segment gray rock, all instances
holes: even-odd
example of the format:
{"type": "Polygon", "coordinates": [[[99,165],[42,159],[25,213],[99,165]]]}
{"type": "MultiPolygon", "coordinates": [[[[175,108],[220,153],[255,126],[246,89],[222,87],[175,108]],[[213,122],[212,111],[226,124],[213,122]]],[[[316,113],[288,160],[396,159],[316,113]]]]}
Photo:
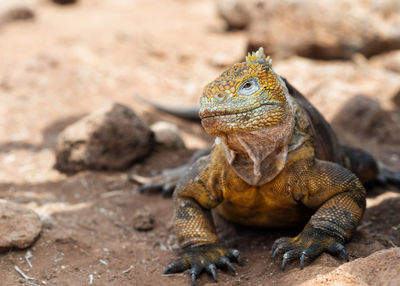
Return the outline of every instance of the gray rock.
{"type": "Polygon", "coordinates": [[[400,90],[400,74],[394,73],[382,68],[378,68],[368,64],[364,65],[353,61],[331,61],[327,62],[315,61],[308,59],[296,57],[291,58],[273,63],[274,68],[277,73],[288,79],[296,88],[306,95],[311,102],[324,116],[329,121],[333,120],[343,108],[346,105],[355,97],[361,95],[365,96],[380,103],[382,108],[388,110],[393,109],[392,99],[393,95],[400,90]]]}
{"type": "Polygon", "coordinates": [[[226,22],[228,26],[228,29],[242,29],[246,27],[250,22],[250,11],[247,10],[251,7],[246,5],[245,1],[237,0],[219,0],[215,3],[217,3],[217,9],[218,13],[226,22]]]}
{"type": "MultiPolygon", "coordinates": [[[[400,74],[392,72],[382,68],[378,68],[361,62],[347,61],[333,61],[325,62],[296,57],[292,57],[288,59],[279,61],[274,65],[275,71],[289,80],[291,84],[304,94],[332,125],[341,140],[356,146],[362,141],[361,138],[372,138],[378,142],[387,144],[386,150],[393,150],[397,152],[400,141],[400,123],[398,113],[396,109],[394,96],[400,89],[400,74]]],[[[385,150],[381,144],[380,149],[385,150]]],[[[386,151],[389,153],[394,151],[386,151]]]]}
{"type": "Polygon", "coordinates": [[[398,90],[392,98],[393,103],[399,108],[400,106],[400,89],[399,92],[398,90]]]}
{"type": "Polygon", "coordinates": [[[119,104],[113,103],[93,112],[75,123],[69,126],[59,135],[56,150],[56,168],[65,172],[77,172],[85,169],[100,170],[118,170],[125,169],[131,166],[133,162],[145,157],[150,151],[153,145],[153,135],[147,124],[140,119],[129,107],[119,104]]]}
{"type": "MultiPolygon", "coordinates": [[[[242,10],[243,17],[251,19],[248,26],[249,40],[249,50],[257,50],[261,45],[273,58],[286,57],[294,54],[319,59],[350,59],[354,53],[360,53],[368,57],[376,54],[395,49],[400,47],[400,2],[396,0],[379,1],[375,0],[355,0],[350,2],[346,0],[322,0],[318,1],[310,0],[297,1],[289,0],[237,0],[235,5],[246,7],[242,10]]],[[[234,25],[234,21],[227,17],[223,17],[230,25],[234,25]]]]}
{"type": "Polygon", "coordinates": [[[141,209],[143,210],[138,210],[135,214],[133,220],[133,225],[136,230],[143,231],[148,231],[153,229],[154,225],[154,218],[152,214],[149,210],[145,209],[141,209]]]}
{"type": "Polygon", "coordinates": [[[53,2],[57,4],[62,5],[74,4],[78,2],[78,0],[50,0],[53,2]]]}
{"type": "Polygon", "coordinates": [[[33,211],[23,206],[10,202],[4,200],[0,200],[0,252],[14,247],[23,249],[31,245],[39,235],[42,226],[41,224],[40,217],[33,211]]]}
{"type": "Polygon", "coordinates": [[[184,142],[179,133],[179,131],[178,127],[174,124],[167,122],[163,121],[159,121],[151,125],[150,129],[152,130],[155,136],[155,139],[157,143],[162,145],[168,148],[176,149],[183,148],[185,147],[184,142]]]}
{"type": "Polygon", "coordinates": [[[34,18],[35,14],[35,8],[36,0],[0,0],[0,24],[18,20],[26,20],[34,18]]]}

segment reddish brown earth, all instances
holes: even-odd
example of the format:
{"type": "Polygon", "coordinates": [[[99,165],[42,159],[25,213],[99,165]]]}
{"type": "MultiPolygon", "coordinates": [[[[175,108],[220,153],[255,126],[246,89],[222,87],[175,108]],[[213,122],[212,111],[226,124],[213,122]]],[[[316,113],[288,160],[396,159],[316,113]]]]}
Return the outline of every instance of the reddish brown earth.
{"type": "MultiPolygon", "coordinates": [[[[166,276],[161,275],[165,267],[176,258],[176,242],[171,223],[173,202],[156,194],[146,195],[138,193],[138,185],[129,181],[129,174],[135,172],[147,175],[185,162],[196,149],[206,146],[212,139],[205,135],[200,126],[164,115],[136,102],[133,95],[138,94],[163,103],[191,104],[196,103],[203,85],[214,78],[228,65],[243,58],[246,51],[247,39],[244,31],[225,32],[224,23],[217,17],[213,1],[178,0],[150,1],[115,1],[93,0],[62,8],[41,0],[36,7],[34,20],[6,23],[0,29],[0,198],[23,204],[34,210],[43,218],[43,229],[39,238],[30,249],[32,269],[24,258],[28,250],[13,250],[0,254],[0,285],[170,285],[189,285],[188,273],[166,276]],[[54,149],[57,136],[66,126],[110,101],[121,102],[131,107],[150,123],[160,120],[169,120],[179,125],[188,150],[171,151],[159,147],[146,159],[125,172],[83,172],[70,176],[61,173],[53,168],[55,161],[54,149]],[[133,229],[133,218],[137,211],[150,212],[155,220],[154,228],[146,233],[133,229]],[[35,280],[24,280],[13,267],[17,266],[35,280]]],[[[220,285],[295,285],[331,271],[343,263],[343,259],[324,254],[300,271],[297,262],[292,262],[283,274],[278,264],[273,262],[270,249],[274,240],[283,235],[293,235],[297,231],[238,229],[235,236],[230,237],[230,244],[240,249],[245,262],[244,267],[238,267],[238,276],[219,271],[220,285]]],[[[374,187],[370,192],[366,215],[353,240],[346,246],[352,261],[383,249],[400,245],[400,196],[398,187],[374,187]]],[[[392,167],[400,169],[400,154],[397,136],[381,136],[378,141],[375,133],[361,135],[347,130],[346,122],[334,121],[336,129],[343,132],[341,137],[366,149],[392,167]]],[[[202,274],[197,285],[214,285],[210,277],[202,274]]],[[[398,122],[398,109],[390,112],[393,122],[398,122]]],[[[396,127],[394,123],[385,126],[387,134],[396,127]]]]}

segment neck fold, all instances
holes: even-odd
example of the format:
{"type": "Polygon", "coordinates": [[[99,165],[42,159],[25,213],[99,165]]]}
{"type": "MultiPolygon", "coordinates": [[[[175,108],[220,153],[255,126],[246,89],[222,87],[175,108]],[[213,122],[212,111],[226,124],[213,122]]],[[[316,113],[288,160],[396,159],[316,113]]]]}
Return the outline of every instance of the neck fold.
{"type": "Polygon", "coordinates": [[[277,125],[246,133],[232,133],[220,137],[223,145],[228,162],[237,175],[249,184],[257,186],[262,185],[272,180],[281,172],[285,165],[288,152],[288,145],[294,130],[295,120],[295,103],[289,99],[285,109],[285,115],[277,125]]]}

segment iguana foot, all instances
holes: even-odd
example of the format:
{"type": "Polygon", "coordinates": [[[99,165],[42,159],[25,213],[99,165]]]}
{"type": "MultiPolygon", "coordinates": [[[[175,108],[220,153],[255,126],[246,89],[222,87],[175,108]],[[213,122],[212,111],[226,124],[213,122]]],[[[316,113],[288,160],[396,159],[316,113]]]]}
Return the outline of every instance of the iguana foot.
{"type": "Polygon", "coordinates": [[[346,260],[349,261],[349,257],[346,251],[342,240],[337,237],[335,237],[324,230],[312,228],[308,228],[303,230],[298,236],[291,238],[283,237],[275,241],[272,248],[273,254],[273,259],[276,260],[278,254],[283,254],[283,259],[281,268],[283,272],[287,263],[287,262],[296,259],[300,258],[300,268],[303,269],[305,260],[315,258],[323,252],[327,252],[333,255],[338,255],[342,253],[346,260]]]}
{"type": "Polygon", "coordinates": [[[183,165],[176,168],[163,170],[161,174],[156,176],[150,177],[144,177],[136,174],[132,174],[129,178],[136,182],[142,184],[140,188],[140,192],[143,193],[147,192],[148,193],[161,192],[162,196],[165,197],[171,196],[178,182],[188,169],[188,165],[183,165]]]}
{"type": "Polygon", "coordinates": [[[216,272],[217,268],[230,270],[236,275],[236,270],[230,261],[234,261],[241,265],[242,265],[242,261],[239,250],[233,249],[226,249],[218,244],[207,244],[199,246],[189,247],[184,249],[179,260],[167,266],[163,274],[168,274],[182,272],[190,268],[191,286],[195,285],[195,281],[200,273],[204,270],[213,277],[214,281],[218,283],[216,272]]]}

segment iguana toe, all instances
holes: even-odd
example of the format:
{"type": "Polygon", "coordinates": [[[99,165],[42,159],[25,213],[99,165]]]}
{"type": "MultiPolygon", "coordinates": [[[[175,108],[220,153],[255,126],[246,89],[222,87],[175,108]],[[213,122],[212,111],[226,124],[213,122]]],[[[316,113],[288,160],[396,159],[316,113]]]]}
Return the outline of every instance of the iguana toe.
{"type": "Polygon", "coordinates": [[[185,271],[186,269],[190,269],[189,272],[191,280],[191,285],[195,285],[195,281],[202,271],[204,270],[213,277],[214,281],[218,282],[216,271],[217,268],[222,269],[228,269],[236,275],[236,270],[230,261],[235,261],[239,263],[242,263],[239,251],[235,249],[228,249],[228,250],[217,244],[207,244],[193,247],[188,247],[183,251],[179,260],[167,266],[164,272],[166,274],[176,273],[185,271]]]}
{"type": "Polygon", "coordinates": [[[281,268],[284,271],[288,262],[296,259],[300,259],[300,268],[303,269],[305,261],[308,259],[313,259],[320,255],[323,252],[327,252],[333,255],[343,254],[346,260],[349,261],[349,257],[343,245],[343,241],[337,237],[331,235],[327,232],[320,229],[310,228],[304,230],[297,236],[293,238],[284,237],[275,241],[272,248],[274,261],[275,261],[278,255],[283,254],[281,268]]]}

